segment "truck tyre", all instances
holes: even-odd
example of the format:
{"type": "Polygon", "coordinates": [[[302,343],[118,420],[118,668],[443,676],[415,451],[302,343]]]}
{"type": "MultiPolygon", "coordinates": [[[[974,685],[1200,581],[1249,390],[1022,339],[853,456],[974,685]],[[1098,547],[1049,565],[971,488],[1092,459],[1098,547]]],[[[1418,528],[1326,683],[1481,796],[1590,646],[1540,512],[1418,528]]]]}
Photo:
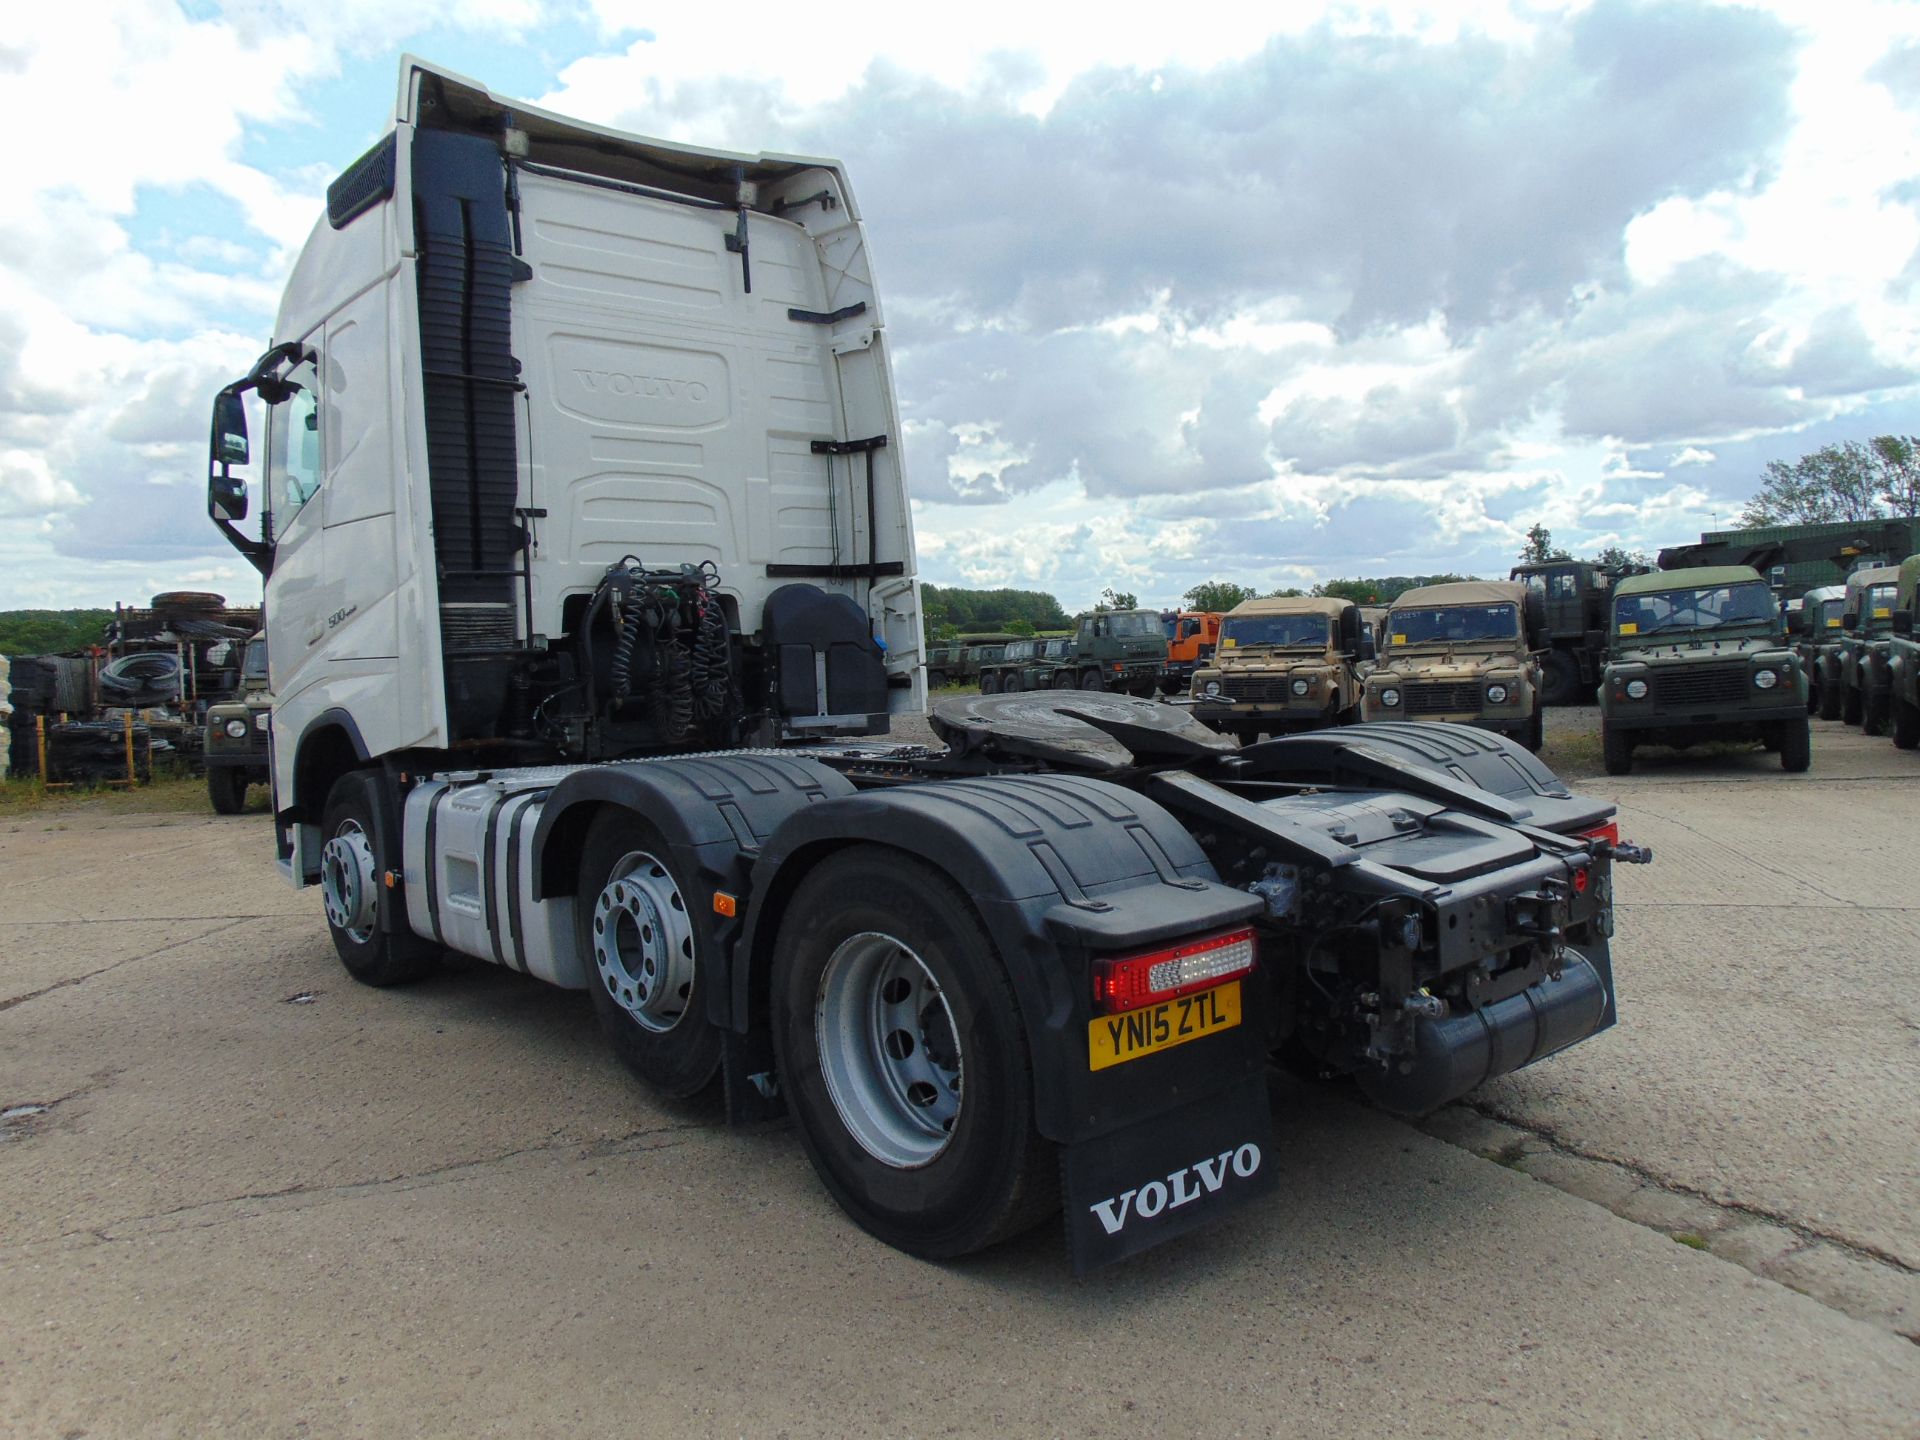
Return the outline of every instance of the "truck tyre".
{"type": "Polygon", "coordinates": [[[1883,736],[1887,731],[1890,718],[1889,693],[1883,688],[1870,692],[1863,700],[1862,730],[1865,735],[1872,737],[1883,736]]]}
{"type": "Polygon", "coordinates": [[[1063,670],[1055,674],[1052,681],[1052,688],[1056,690],[1072,690],[1076,688],[1076,681],[1073,673],[1067,670],[1063,670]]]}
{"type": "Polygon", "coordinates": [[[1861,690],[1856,686],[1848,685],[1845,694],[1841,717],[1846,724],[1857,725],[1862,724],[1864,709],[1861,690]]]}
{"type": "Polygon", "coordinates": [[[436,947],[405,930],[389,933],[380,929],[381,875],[399,867],[399,856],[386,854],[391,837],[378,787],[384,782],[375,771],[350,771],[335,781],[327,796],[322,823],[321,889],[330,935],[344,966],[356,980],[381,987],[417,981],[439,964],[440,953],[436,947]]]}
{"type": "Polygon", "coordinates": [[[668,845],[652,825],[631,811],[611,806],[596,817],[585,838],[574,908],[577,952],[586,968],[594,1010],[617,1058],[636,1076],[672,1098],[686,1099],[704,1090],[718,1072],[722,1037],[706,1018],[696,989],[703,939],[668,845]]]}
{"type": "Polygon", "coordinates": [[[1544,708],[1536,708],[1527,722],[1521,741],[1529,751],[1537,755],[1544,748],[1544,708]]]}
{"type": "Polygon", "coordinates": [[[1094,669],[1082,673],[1079,680],[1079,689],[1086,691],[1103,691],[1107,688],[1100,670],[1094,669]]]}
{"type": "Polygon", "coordinates": [[[948,682],[944,670],[935,669],[928,672],[927,682],[929,689],[944,689],[948,682]]]}
{"type": "Polygon", "coordinates": [[[1001,960],[968,899],[948,878],[921,860],[862,844],[834,854],[803,880],[782,920],[772,963],[770,1009],[780,1079],[808,1154],[825,1187],[858,1224],[890,1245],[932,1260],[964,1255],[1024,1231],[1058,1209],[1057,1156],[1034,1127],[1032,1070],[1018,1004],[1001,960]]]}
{"type": "Polygon", "coordinates": [[[994,673],[987,673],[980,676],[978,688],[982,695],[991,695],[999,693],[1000,687],[1000,681],[998,675],[994,673]]]}
{"type": "Polygon", "coordinates": [[[220,815],[230,816],[243,813],[250,779],[250,772],[244,766],[210,766],[207,771],[208,790],[213,809],[220,815]]]}
{"type": "Polygon", "coordinates": [[[1579,663],[1573,656],[1562,651],[1556,651],[1547,657],[1542,669],[1541,705],[1564,705],[1577,703],[1579,699],[1580,680],[1579,663]]]}
{"type": "Polygon", "coordinates": [[[1894,746],[1904,750],[1911,750],[1920,747],[1920,704],[1915,704],[1894,696],[1892,706],[1892,735],[1894,746]]]}
{"type": "Polygon", "coordinates": [[[1805,719],[1781,723],[1778,733],[1780,762],[1782,770],[1789,773],[1801,773],[1810,769],[1811,757],[1810,725],[1805,719]]]}
{"type": "Polygon", "coordinates": [[[1827,721],[1840,719],[1842,707],[1842,688],[1837,682],[1824,678],[1819,685],[1819,703],[1818,718],[1827,721]]]}
{"type": "Polygon", "coordinates": [[[1817,714],[1821,703],[1820,686],[1817,673],[1810,671],[1808,678],[1808,691],[1807,710],[1810,717],[1817,714]]]}
{"type": "Polygon", "coordinates": [[[1610,775],[1625,775],[1631,772],[1633,762],[1632,741],[1628,734],[1608,725],[1603,718],[1601,728],[1604,769],[1610,775]]]}

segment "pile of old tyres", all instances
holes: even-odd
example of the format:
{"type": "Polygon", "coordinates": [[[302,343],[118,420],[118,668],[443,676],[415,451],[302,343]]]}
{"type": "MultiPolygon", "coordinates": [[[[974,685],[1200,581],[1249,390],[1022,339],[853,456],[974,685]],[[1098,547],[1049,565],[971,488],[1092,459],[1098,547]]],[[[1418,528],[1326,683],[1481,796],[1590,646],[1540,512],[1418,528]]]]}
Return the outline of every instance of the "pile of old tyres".
{"type": "MultiPolygon", "coordinates": [[[[83,784],[127,777],[127,752],[128,728],[124,716],[110,716],[99,719],[59,722],[46,727],[49,780],[83,784]]],[[[151,778],[151,761],[168,759],[172,748],[167,740],[153,735],[145,721],[136,719],[131,727],[135,778],[143,781],[151,778]]]]}
{"type": "Polygon", "coordinates": [[[98,679],[102,704],[129,707],[143,707],[169,704],[177,700],[180,692],[181,664],[177,654],[164,650],[121,656],[101,668],[98,679]]]}

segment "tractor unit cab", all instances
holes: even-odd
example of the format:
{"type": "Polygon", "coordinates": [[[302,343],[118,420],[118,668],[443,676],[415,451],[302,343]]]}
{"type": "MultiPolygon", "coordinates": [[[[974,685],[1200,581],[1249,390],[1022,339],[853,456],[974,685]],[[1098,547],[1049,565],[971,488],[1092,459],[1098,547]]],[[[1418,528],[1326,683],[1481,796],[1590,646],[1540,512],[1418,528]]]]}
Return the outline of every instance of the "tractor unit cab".
{"type": "Polygon", "coordinates": [[[1608,659],[1600,691],[1604,760],[1610,774],[1630,771],[1634,747],[1645,743],[1682,747],[1717,740],[1760,740],[1781,754],[1783,769],[1800,772],[1810,764],[1806,674],[1798,655],[1787,645],[1777,601],[1760,573],[1748,566],[1715,566],[1628,576],[1614,590],[1608,659]]]}
{"type": "Polygon", "coordinates": [[[1283,733],[1357,721],[1362,685],[1358,667],[1373,655],[1372,637],[1357,606],[1350,600],[1320,597],[1250,599],[1229,612],[1222,625],[1220,644],[1211,663],[1194,672],[1191,693],[1195,715],[1215,728],[1249,742],[1263,732],[1283,733]]]}
{"type": "Polygon", "coordinates": [[[1380,661],[1366,679],[1362,712],[1365,720],[1445,720],[1482,726],[1512,736],[1537,752],[1542,743],[1541,671],[1535,654],[1546,645],[1544,609],[1539,595],[1516,581],[1467,581],[1420,587],[1406,591],[1390,604],[1380,661]]]}
{"type": "Polygon", "coordinates": [[[1885,565],[1860,568],[1848,577],[1844,590],[1839,648],[1840,717],[1849,724],[1860,724],[1867,735],[1883,734],[1889,721],[1888,667],[1892,617],[1901,567],[1885,565]]]}
{"type": "Polygon", "coordinates": [[[317,848],[294,853],[294,827],[317,822],[317,797],[342,766],[406,750],[462,751],[474,761],[611,758],[632,752],[884,732],[892,715],[924,708],[919,598],[885,334],[858,208],[837,163],[794,156],[733,154],[634,137],[530,109],[456,75],[406,59],[390,130],[329,188],[327,208],[293,267],[270,345],[251,371],[217,396],[211,444],[209,514],[267,578],[283,861],[307,877],[318,873],[317,848]],[[258,536],[243,534],[249,461],[263,512],[258,536]],[[265,407],[256,458],[247,402],[265,407]]]}
{"type": "Polygon", "coordinates": [[[1223,618],[1219,612],[1186,612],[1170,611],[1162,613],[1161,620],[1167,643],[1167,661],[1160,685],[1161,692],[1172,696],[1188,692],[1195,671],[1209,662],[1216,652],[1223,618]]]}

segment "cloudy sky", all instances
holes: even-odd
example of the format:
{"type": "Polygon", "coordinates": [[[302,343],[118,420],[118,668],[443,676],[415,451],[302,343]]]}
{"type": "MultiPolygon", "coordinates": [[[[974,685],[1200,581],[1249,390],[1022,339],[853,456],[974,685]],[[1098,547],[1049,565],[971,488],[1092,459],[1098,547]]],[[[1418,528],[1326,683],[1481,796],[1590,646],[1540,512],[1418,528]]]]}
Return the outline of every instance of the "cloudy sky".
{"type": "Polygon", "coordinates": [[[548,108],[636,131],[727,147],[843,156],[867,216],[892,330],[924,579],[1050,589],[1074,609],[1110,583],[1163,603],[1207,577],[1272,587],[1339,575],[1504,570],[1535,519],[1578,552],[1610,543],[1652,549],[1731,520],[1765,464],[1837,440],[1920,427],[1920,5],[1851,3],[1323,4],[1105,7],[1096,26],[1071,9],[1023,3],[655,6],[634,0],[347,0],[295,7],[253,0],[96,0],[16,8],[0,38],[0,119],[16,139],[0,201],[0,608],[112,603],[175,587],[255,590],[203,516],[206,418],[212,393],[266,347],[279,285],[334,175],[378,136],[407,50],[548,108]]]}

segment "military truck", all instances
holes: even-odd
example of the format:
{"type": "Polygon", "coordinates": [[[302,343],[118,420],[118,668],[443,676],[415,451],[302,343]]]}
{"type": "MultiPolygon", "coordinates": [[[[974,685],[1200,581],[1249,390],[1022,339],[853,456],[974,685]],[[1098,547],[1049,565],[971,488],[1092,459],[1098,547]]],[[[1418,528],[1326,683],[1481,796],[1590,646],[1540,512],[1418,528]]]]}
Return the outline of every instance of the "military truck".
{"type": "Polygon", "coordinates": [[[1546,650],[1541,659],[1543,705],[1591,704],[1605,656],[1610,595],[1621,576],[1645,567],[1607,568],[1586,561],[1566,561],[1528,563],[1513,567],[1509,577],[1526,585],[1540,599],[1546,650]]]}
{"type": "Polygon", "coordinates": [[[1816,587],[1807,591],[1798,603],[1797,613],[1789,602],[1788,621],[1793,647],[1808,678],[1808,711],[1829,720],[1838,718],[1842,696],[1839,637],[1841,632],[1845,590],[1844,585],[1816,587]]]}
{"type": "Polygon", "coordinates": [[[1838,657],[1843,699],[1840,716],[1846,723],[1860,725],[1867,736],[1884,734],[1888,720],[1887,666],[1892,614],[1899,567],[1890,565],[1864,568],[1849,576],[1846,586],[1838,657]]]}
{"type": "Polygon", "coordinates": [[[1162,612],[1161,620],[1167,641],[1166,664],[1159,683],[1160,692],[1171,696],[1188,692],[1194,672],[1207,663],[1216,651],[1223,617],[1219,612],[1170,612],[1162,612]]]}
{"type": "Polygon", "coordinates": [[[1362,685],[1357,666],[1372,655],[1371,635],[1355,603],[1334,597],[1254,598],[1229,611],[1221,627],[1219,645],[1211,663],[1197,670],[1190,681],[1194,715],[1213,728],[1248,743],[1262,735],[1357,722],[1362,685]]]}
{"type": "Polygon", "coordinates": [[[1156,692],[1167,661],[1167,641],[1158,611],[1138,610],[1098,611],[1076,617],[1074,669],[1078,688],[1091,691],[1117,691],[1149,698],[1156,692]]]}
{"type": "Polygon", "coordinates": [[[1685,747],[1711,741],[1759,741],[1778,752],[1784,771],[1805,772],[1811,759],[1805,671],[1798,656],[1787,644],[1775,599],[1761,575],[1750,566],[1713,566],[1628,576],[1615,587],[1608,658],[1600,690],[1604,766],[1610,775],[1630,773],[1635,747],[1645,744],[1685,747]]]}
{"type": "Polygon", "coordinates": [[[207,709],[203,752],[210,799],[216,813],[233,816],[244,811],[247,788],[253,784],[270,785],[269,737],[272,697],[269,689],[266,635],[260,632],[247,641],[241,665],[241,693],[235,699],[215,704],[207,709]]]}
{"type": "Polygon", "coordinates": [[[1070,659],[1074,649],[1071,637],[1028,637],[1006,643],[997,659],[985,661],[979,667],[979,688],[982,694],[1016,693],[1057,688],[1072,688],[1076,682],[1070,659]]]}
{"type": "Polygon", "coordinates": [[[1541,672],[1535,653],[1542,644],[1540,601],[1517,581],[1466,581],[1419,587],[1404,592],[1389,605],[1383,647],[1376,667],[1367,675],[1362,697],[1362,718],[1367,721],[1406,720],[1453,721],[1491,729],[1513,737],[1537,753],[1543,743],[1541,672]]]}
{"type": "Polygon", "coordinates": [[[1920,643],[1914,636],[1914,615],[1920,607],[1920,553],[1906,558],[1898,568],[1894,609],[1889,621],[1891,634],[1888,649],[1888,696],[1893,743],[1900,749],[1913,749],[1920,745],[1920,643]]]}
{"type": "Polygon", "coordinates": [[[974,682],[978,680],[981,664],[1000,660],[1005,644],[1024,638],[1008,632],[971,632],[933,646],[928,650],[927,683],[929,689],[974,682]]]}

